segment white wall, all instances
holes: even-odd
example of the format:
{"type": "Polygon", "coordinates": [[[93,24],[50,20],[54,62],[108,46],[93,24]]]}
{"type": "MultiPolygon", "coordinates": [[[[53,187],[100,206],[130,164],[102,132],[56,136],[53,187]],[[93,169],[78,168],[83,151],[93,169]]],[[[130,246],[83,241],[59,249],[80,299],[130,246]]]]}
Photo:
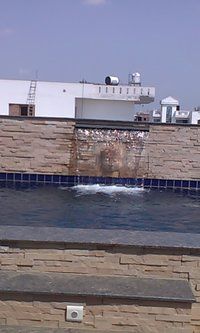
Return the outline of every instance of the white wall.
{"type": "Polygon", "coordinates": [[[191,123],[194,124],[198,124],[198,121],[200,121],[200,111],[191,111],[191,123]]]}
{"type": "MultiPolygon", "coordinates": [[[[36,97],[35,102],[36,108],[36,116],[59,117],[75,117],[75,102],[74,95],[81,95],[81,85],[77,84],[62,83],[52,82],[38,82],[36,89],[36,97]]],[[[30,86],[30,81],[10,80],[0,80],[0,114],[4,115],[8,115],[9,111],[9,103],[20,104],[26,104],[29,90],[30,86]]]]}
{"type": "Polygon", "coordinates": [[[28,96],[28,92],[30,84],[30,82],[26,81],[20,81],[12,80],[14,81],[6,80],[0,80],[0,114],[3,115],[8,115],[9,111],[9,103],[23,104],[27,103],[26,102],[25,96],[28,96]]]}
{"type": "Polygon", "coordinates": [[[176,117],[175,116],[177,108],[176,105],[172,105],[168,104],[170,105],[161,105],[161,121],[162,123],[166,123],[167,119],[166,120],[167,112],[167,108],[168,106],[172,108],[171,121],[173,123],[177,122],[176,121],[176,117]]]}
{"type": "Polygon", "coordinates": [[[73,95],[80,94],[81,90],[79,85],[71,84],[60,83],[38,82],[37,86],[36,99],[36,116],[55,117],[64,117],[75,118],[75,99],[73,95]]]}
{"type": "Polygon", "coordinates": [[[77,110],[76,114],[76,118],[95,119],[115,120],[128,121],[133,121],[134,119],[134,102],[120,101],[99,100],[87,99],[76,99],[76,106],[77,110]]]}

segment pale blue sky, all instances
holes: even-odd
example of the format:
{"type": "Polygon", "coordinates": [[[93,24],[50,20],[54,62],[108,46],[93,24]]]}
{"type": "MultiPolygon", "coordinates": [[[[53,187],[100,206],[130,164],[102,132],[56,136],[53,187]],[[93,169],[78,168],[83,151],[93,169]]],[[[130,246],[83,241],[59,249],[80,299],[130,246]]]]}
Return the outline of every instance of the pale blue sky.
{"type": "Polygon", "coordinates": [[[98,82],[103,82],[106,75],[113,74],[119,76],[123,84],[127,81],[128,73],[137,71],[141,73],[143,85],[156,86],[156,104],[162,98],[171,95],[180,100],[182,108],[192,108],[200,104],[200,0],[0,0],[0,78],[30,79],[35,77],[36,69],[40,80],[76,82],[83,78],[89,81],[98,82]]]}

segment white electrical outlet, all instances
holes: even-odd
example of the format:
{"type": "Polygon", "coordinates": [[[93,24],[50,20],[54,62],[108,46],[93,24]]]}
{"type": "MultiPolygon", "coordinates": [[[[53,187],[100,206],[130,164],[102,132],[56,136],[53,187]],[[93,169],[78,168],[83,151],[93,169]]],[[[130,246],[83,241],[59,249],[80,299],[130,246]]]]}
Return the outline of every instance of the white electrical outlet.
{"type": "Polygon", "coordinates": [[[66,311],[66,319],[67,321],[80,322],[83,320],[83,306],[79,305],[68,305],[66,311]]]}

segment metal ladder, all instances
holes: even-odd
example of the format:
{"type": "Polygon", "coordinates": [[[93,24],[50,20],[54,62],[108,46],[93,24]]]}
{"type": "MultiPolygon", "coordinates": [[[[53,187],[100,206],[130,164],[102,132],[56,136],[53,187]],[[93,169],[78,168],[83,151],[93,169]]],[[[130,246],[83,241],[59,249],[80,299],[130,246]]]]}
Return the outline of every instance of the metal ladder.
{"type": "Polygon", "coordinates": [[[36,80],[32,80],[30,84],[29,93],[28,92],[27,103],[28,107],[27,114],[28,116],[32,116],[34,115],[35,101],[36,92],[37,82],[36,80]]]}

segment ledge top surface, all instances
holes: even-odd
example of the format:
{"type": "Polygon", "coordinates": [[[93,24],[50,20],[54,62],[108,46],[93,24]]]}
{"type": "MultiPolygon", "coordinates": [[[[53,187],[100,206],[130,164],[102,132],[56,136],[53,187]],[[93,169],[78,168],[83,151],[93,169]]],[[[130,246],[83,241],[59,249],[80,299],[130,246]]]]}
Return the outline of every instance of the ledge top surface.
{"type": "Polygon", "coordinates": [[[54,295],[87,297],[106,297],[147,301],[182,302],[186,302],[191,303],[196,301],[191,290],[188,282],[184,280],[164,279],[144,278],[109,276],[69,275],[58,273],[25,273],[0,271],[0,292],[5,293],[20,293],[20,295],[27,293],[29,294],[42,295],[54,295]]]}
{"type": "Polygon", "coordinates": [[[111,246],[139,247],[167,249],[187,249],[200,250],[200,234],[179,233],[165,232],[132,231],[128,230],[120,230],[114,229],[112,230],[96,229],[60,228],[48,227],[36,227],[14,226],[0,226],[0,243],[19,242],[56,243],[69,245],[78,244],[81,246],[88,245],[111,246]]]}

